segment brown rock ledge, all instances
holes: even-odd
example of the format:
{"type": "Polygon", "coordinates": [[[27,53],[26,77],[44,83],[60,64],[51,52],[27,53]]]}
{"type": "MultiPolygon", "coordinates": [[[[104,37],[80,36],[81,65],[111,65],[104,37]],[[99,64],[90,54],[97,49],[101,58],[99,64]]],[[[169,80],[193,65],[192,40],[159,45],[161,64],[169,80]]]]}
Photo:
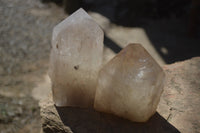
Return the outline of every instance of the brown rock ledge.
{"type": "Polygon", "coordinates": [[[197,133],[200,129],[200,57],[196,57],[189,60],[168,65],[162,66],[166,74],[166,82],[162,96],[156,114],[152,116],[148,122],[144,123],[138,123],[129,121],[112,115],[98,112],[90,109],[86,109],[67,107],[55,107],[51,96],[47,99],[40,102],[42,123],[43,131],[45,133],[106,133],[130,133],[134,132],[139,133],[180,133],[178,132],[187,133],[197,133]]]}

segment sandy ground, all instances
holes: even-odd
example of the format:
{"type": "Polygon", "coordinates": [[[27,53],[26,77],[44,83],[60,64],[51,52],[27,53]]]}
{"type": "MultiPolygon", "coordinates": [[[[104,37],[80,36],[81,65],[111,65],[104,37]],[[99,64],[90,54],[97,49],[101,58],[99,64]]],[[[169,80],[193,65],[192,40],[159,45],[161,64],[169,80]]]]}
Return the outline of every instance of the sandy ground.
{"type": "MultiPolygon", "coordinates": [[[[53,27],[68,16],[64,13],[63,9],[51,3],[49,4],[43,4],[38,0],[0,0],[0,129],[0,133],[22,132],[31,133],[38,133],[41,129],[39,112],[38,101],[46,96],[50,90],[50,81],[47,74],[49,56],[51,45],[51,35],[53,27]]],[[[160,65],[186,59],[195,56],[200,55],[199,49],[199,39],[186,38],[186,31],[182,22],[182,21],[174,19],[171,21],[166,20],[146,21],[147,23],[141,26],[131,27],[125,27],[111,23],[109,19],[97,13],[90,12],[90,14],[101,26],[105,32],[105,45],[106,43],[105,51],[108,55],[104,60],[106,62],[114,56],[121,48],[125,47],[128,43],[133,42],[142,43],[143,45],[158,62],[160,65]],[[168,28],[165,24],[169,22],[168,28]]]]}

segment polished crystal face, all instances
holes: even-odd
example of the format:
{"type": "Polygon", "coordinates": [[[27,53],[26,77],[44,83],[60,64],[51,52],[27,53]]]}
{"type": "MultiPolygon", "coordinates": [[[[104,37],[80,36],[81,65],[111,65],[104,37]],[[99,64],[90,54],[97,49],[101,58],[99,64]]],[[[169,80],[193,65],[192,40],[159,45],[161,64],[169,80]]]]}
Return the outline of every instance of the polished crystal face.
{"type": "Polygon", "coordinates": [[[157,106],[159,102],[161,94],[163,90],[164,80],[165,75],[162,69],[146,50],[139,44],[130,44],[126,47],[112,59],[101,69],[99,73],[97,86],[95,98],[94,107],[96,110],[108,113],[111,113],[124,118],[128,119],[132,121],[143,122],[148,120],[156,111],[157,106]]]}
{"type": "Polygon", "coordinates": [[[52,83],[53,98],[56,105],[59,106],[70,106],[89,107],[93,107],[95,93],[96,87],[97,75],[102,63],[103,49],[103,39],[104,35],[101,29],[83,9],[79,9],[74,13],[70,16],[57,25],[55,27],[53,31],[52,40],[52,48],[50,58],[50,66],[49,73],[52,83]]]}

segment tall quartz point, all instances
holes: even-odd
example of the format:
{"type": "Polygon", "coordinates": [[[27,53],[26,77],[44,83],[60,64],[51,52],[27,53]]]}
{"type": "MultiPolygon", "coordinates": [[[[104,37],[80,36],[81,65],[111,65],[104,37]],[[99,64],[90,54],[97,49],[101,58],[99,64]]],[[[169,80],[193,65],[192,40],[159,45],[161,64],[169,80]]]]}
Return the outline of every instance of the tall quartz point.
{"type": "Polygon", "coordinates": [[[97,76],[102,62],[103,48],[103,32],[101,29],[83,9],[79,9],[74,13],[56,26],[54,27],[53,31],[52,44],[52,48],[50,58],[50,64],[49,75],[51,79],[52,83],[52,87],[53,97],[54,101],[57,106],[69,106],[88,107],[92,107],[94,103],[94,99],[96,88],[97,76]]]}
{"type": "Polygon", "coordinates": [[[110,113],[114,114],[132,121],[140,122],[144,122],[148,120],[156,111],[157,106],[159,102],[161,94],[163,90],[164,80],[165,75],[162,69],[145,49],[139,44],[130,44],[126,47],[110,61],[101,69],[99,73],[98,82],[94,104],[94,108],[99,111],[110,113]]]}

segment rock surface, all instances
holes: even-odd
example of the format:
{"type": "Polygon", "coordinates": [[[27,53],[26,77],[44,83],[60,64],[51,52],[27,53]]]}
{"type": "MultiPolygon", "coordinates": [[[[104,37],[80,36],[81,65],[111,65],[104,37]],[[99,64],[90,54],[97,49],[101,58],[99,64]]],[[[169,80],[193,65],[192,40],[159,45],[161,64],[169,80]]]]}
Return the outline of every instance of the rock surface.
{"type": "Polygon", "coordinates": [[[164,73],[162,69],[152,57],[144,48],[141,44],[130,44],[122,50],[112,59],[105,65],[102,68],[99,73],[97,86],[94,105],[94,108],[99,111],[114,114],[121,117],[137,122],[144,122],[148,120],[155,112],[160,99],[160,97],[163,91],[164,81],[165,77],[164,73]]]}
{"type": "Polygon", "coordinates": [[[54,106],[54,104],[52,100],[52,98],[50,98],[41,102],[40,101],[42,119],[41,119],[43,131],[45,133],[55,133],[59,132],[64,133],[132,133],[133,131],[137,133],[139,132],[144,133],[150,133],[148,132],[157,133],[179,133],[179,132],[175,127],[170,124],[161,116],[157,113],[147,122],[145,123],[136,123],[117,117],[113,115],[97,112],[91,109],[86,109],[74,107],[58,107],[54,106]]]}
{"type": "Polygon", "coordinates": [[[104,35],[103,32],[96,22],[92,20],[92,19],[83,9],[79,9],[56,26],[53,31],[52,42],[52,48],[50,58],[50,68],[49,73],[52,83],[53,97],[54,101],[57,106],[70,106],[89,107],[93,107],[94,98],[97,78],[98,72],[101,66],[103,57],[103,39],[104,35]],[[79,100],[80,96],[82,100],[79,100]]]}
{"type": "Polygon", "coordinates": [[[65,107],[55,107],[51,97],[47,99],[40,102],[42,122],[42,125],[44,133],[49,133],[58,132],[69,133],[73,132],[80,133],[87,133],[91,132],[95,133],[99,132],[108,133],[121,133],[123,132],[130,133],[134,131],[139,132],[166,133],[180,132],[185,133],[196,133],[200,131],[200,80],[200,57],[196,57],[186,61],[180,62],[174,64],[162,66],[166,74],[166,84],[162,95],[161,100],[158,106],[157,113],[151,117],[149,121],[145,123],[135,123],[107,114],[97,112],[93,110],[75,108],[65,107]]]}
{"type": "Polygon", "coordinates": [[[163,68],[166,74],[166,84],[164,88],[164,92],[160,101],[157,111],[168,121],[177,128],[178,128],[181,133],[198,133],[200,130],[200,57],[196,57],[189,60],[181,62],[178,62],[171,65],[165,65],[163,68]]]}

